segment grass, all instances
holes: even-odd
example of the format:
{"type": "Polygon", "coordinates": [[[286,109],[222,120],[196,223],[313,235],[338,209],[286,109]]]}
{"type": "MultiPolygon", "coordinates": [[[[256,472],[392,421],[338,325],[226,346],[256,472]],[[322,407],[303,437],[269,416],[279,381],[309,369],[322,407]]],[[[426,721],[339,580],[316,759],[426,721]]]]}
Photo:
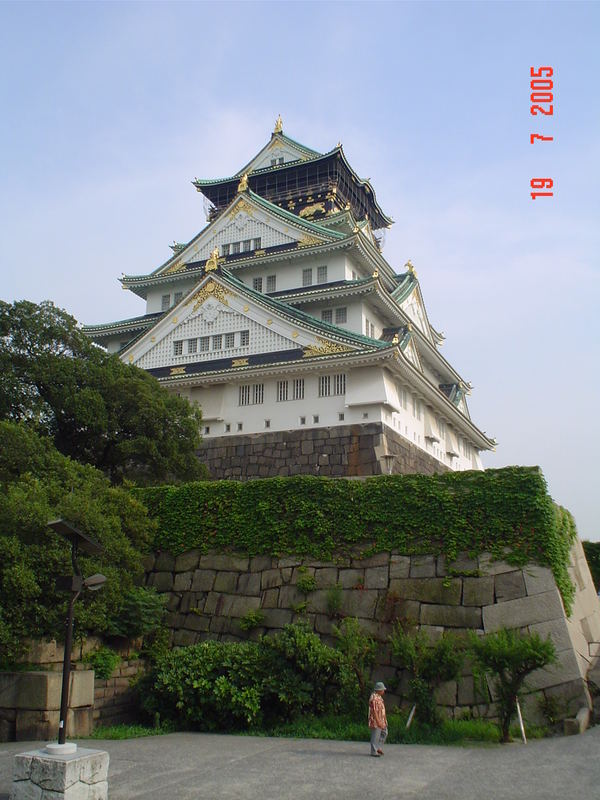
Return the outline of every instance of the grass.
{"type": "Polygon", "coordinates": [[[118,724],[110,726],[96,728],[90,736],[85,738],[108,740],[121,740],[168,734],[173,732],[174,728],[165,724],[158,727],[152,727],[139,724],[118,724]]]}

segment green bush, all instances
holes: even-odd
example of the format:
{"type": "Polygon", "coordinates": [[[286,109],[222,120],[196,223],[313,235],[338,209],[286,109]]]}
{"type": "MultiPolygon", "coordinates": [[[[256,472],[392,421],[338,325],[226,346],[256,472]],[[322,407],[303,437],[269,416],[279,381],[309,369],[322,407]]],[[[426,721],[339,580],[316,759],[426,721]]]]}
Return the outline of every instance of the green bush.
{"type": "Polygon", "coordinates": [[[318,636],[300,625],[289,625],[277,636],[264,636],[257,642],[248,641],[239,643],[208,641],[188,647],[173,650],[158,659],[147,675],[138,682],[141,707],[153,719],[158,714],[161,720],[173,720],[178,726],[209,730],[239,730],[288,720],[307,712],[320,714],[328,710],[336,711],[359,693],[358,684],[342,653],[322,643],[318,636]]]}
{"type": "Polygon", "coordinates": [[[102,646],[84,657],[84,662],[90,665],[95,672],[95,677],[99,679],[106,680],[110,678],[113,672],[119,664],[121,660],[120,655],[106,646],[102,646]]]}
{"type": "Polygon", "coordinates": [[[510,741],[510,723],[516,712],[517,699],[529,673],[552,663],[556,660],[555,648],[550,638],[544,640],[536,633],[525,635],[513,630],[502,629],[496,633],[481,638],[472,632],[470,646],[475,662],[475,667],[482,675],[489,675],[494,683],[494,692],[500,715],[502,742],[510,741]]]}
{"type": "Polygon", "coordinates": [[[389,638],[394,659],[399,667],[407,670],[410,676],[409,685],[409,699],[416,705],[415,716],[419,721],[429,725],[436,725],[439,721],[435,697],[435,690],[441,683],[458,679],[464,660],[464,643],[452,634],[445,633],[437,640],[431,640],[423,630],[410,633],[405,631],[400,624],[396,623],[389,638]]]}
{"type": "Polygon", "coordinates": [[[128,590],[124,595],[121,607],[116,616],[109,621],[108,632],[114,635],[131,639],[141,636],[146,636],[161,627],[165,618],[167,594],[158,594],[154,588],[150,587],[135,586],[128,590]]]}
{"type": "Polygon", "coordinates": [[[494,470],[446,473],[442,475],[405,475],[379,476],[360,481],[303,476],[246,481],[197,482],[184,485],[134,489],[135,496],[141,499],[160,524],[154,546],[177,553],[190,549],[245,552],[251,555],[302,555],[328,561],[335,555],[381,552],[424,553],[442,554],[451,562],[462,550],[476,555],[485,551],[518,566],[534,561],[551,567],[568,610],[575,590],[568,575],[569,551],[576,534],[571,514],[553,505],[540,468],[511,467],[494,470]]]}
{"type": "Polygon", "coordinates": [[[355,675],[359,685],[361,694],[364,695],[367,685],[368,678],[375,659],[377,647],[375,641],[362,630],[357,619],[348,617],[344,619],[339,625],[333,627],[333,633],[337,640],[337,647],[342,652],[355,675]]]}
{"type": "Polygon", "coordinates": [[[315,576],[309,573],[307,567],[302,566],[298,568],[299,576],[296,583],[297,590],[306,595],[315,590],[317,586],[315,576]]]}
{"type": "Polygon", "coordinates": [[[264,621],[264,614],[262,610],[258,609],[252,609],[245,614],[240,620],[240,626],[243,630],[248,631],[261,626],[264,621]]]}

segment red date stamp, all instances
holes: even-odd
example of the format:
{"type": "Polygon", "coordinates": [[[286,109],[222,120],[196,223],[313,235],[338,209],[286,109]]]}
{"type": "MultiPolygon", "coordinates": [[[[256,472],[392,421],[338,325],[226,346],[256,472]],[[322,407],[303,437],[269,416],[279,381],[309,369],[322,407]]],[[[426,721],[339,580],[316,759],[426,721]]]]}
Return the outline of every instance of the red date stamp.
{"type": "MultiPolygon", "coordinates": [[[[530,103],[530,115],[535,116],[541,115],[554,116],[554,83],[553,79],[554,73],[553,68],[549,66],[543,66],[538,68],[530,67],[530,103]]],[[[534,191],[529,192],[533,200],[539,197],[553,197],[554,180],[548,177],[542,178],[537,177],[530,180],[530,186],[534,191]],[[544,189],[551,191],[540,191],[544,189]]],[[[554,136],[546,136],[536,133],[530,133],[530,143],[553,141],[554,136]]]]}

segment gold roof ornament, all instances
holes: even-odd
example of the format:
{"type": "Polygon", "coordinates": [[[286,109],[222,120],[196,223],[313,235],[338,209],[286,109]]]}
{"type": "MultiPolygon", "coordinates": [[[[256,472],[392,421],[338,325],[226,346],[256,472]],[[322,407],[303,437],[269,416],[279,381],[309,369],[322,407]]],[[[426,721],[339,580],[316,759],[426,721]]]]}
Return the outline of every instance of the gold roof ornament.
{"type": "Polygon", "coordinates": [[[415,268],[410,259],[408,259],[404,266],[405,266],[410,273],[415,277],[417,277],[417,273],[415,268]]]}
{"type": "Polygon", "coordinates": [[[392,342],[392,344],[397,345],[399,344],[399,340],[398,333],[396,332],[393,337],[392,342]]]}
{"type": "Polygon", "coordinates": [[[207,260],[205,266],[205,272],[217,270],[218,266],[218,262],[219,258],[217,246],[212,252],[210,256],[207,260]]]}
{"type": "Polygon", "coordinates": [[[237,190],[238,193],[240,193],[248,191],[248,173],[244,173],[239,183],[237,190]]]}
{"type": "Polygon", "coordinates": [[[283,124],[282,119],[280,114],[279,114],[276,120],[275,125],[273,132],[275,134],[281,134],[283,130],[283,124]]]}
{"type": "Polygon", "coordinates": [[[375,279],[379,277],[379,273],[377,267],[372,274],[372,278],[374,278],[375,279]]]}

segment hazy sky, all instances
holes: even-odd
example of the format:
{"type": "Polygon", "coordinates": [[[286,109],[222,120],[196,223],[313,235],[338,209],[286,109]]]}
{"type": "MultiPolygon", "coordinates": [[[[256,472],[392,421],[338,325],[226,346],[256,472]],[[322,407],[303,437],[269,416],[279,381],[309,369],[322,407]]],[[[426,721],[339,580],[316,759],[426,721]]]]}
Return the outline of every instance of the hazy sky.
{"type": "Polygon", "coordinates": [[[201,196],[189,185],[192,178],[232,175],[268,141],[277,113],[282,113],[285,133],[322,152],[341,142],[357,173],[372,180],[381,207],[397,221],[388,232],[384,255],[398,272],[409,257],[416,267],[432,324],[447,335],[442,353],[475,388],[469,403],[475,424],[498,439],[497,453],[485,457],[485,465],[540,464],[554,499],[574,512],[581,537],[600,540],[599,432],[599,143],[600,5],[596,3],[398,3],[388,2],[52,3],[0,3],[0,223],[3,299],[50,299],[87,324],[144,314],[144,302],[119,288],[118,275],[148,273],[170,256],[169,243],[188,240],[205,225],[201,196]],[[530,115],[530,66],[554,67],[554,116],[530,115]],[[555,196],[531,200],[530,178],[553,177],[555,196]],[[555,141],[530,143],[530,132],[553,136],[555,141]]]}

